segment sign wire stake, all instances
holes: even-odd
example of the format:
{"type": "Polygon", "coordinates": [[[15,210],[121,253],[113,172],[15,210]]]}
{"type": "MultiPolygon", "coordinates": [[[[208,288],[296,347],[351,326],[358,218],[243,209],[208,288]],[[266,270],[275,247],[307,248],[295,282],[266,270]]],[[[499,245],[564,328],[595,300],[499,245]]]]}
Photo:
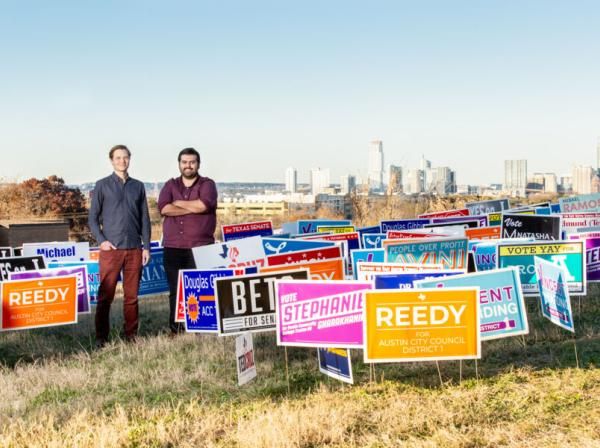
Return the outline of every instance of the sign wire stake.
{"type": "Polygon", "coordinates": [[[444,386],[442,377],[439,362],[437,360],[435,362],[437,370],[440,383],[440,385],[443,389],[444,386]]]}

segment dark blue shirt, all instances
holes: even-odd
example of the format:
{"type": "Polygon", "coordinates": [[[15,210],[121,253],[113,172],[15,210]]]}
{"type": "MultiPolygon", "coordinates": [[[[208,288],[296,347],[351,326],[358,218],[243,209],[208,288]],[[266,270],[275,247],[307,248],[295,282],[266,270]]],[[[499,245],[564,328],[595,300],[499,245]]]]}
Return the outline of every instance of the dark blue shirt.
{"type": "Polygon", "coordinates": [[[123,182],[120,177],[114,174],[97,181],[91,196],[91,206],[89,212],[89,225],[93,235],[99,244],[107,240],[119,249],[141,248],[143,242],[144,248],[150,248],[150,221],[144,185],[139,181],[129,177],[123,182]]]}

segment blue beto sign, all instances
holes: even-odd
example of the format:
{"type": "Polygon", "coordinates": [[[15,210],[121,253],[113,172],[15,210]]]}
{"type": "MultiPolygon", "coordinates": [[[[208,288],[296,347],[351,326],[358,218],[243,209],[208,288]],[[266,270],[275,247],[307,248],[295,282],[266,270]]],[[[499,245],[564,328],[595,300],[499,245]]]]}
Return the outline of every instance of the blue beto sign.
{"type": "Polygon", "coordinates": [[[463,270],[438,270],[440,271],[418,272],[406,272],[390,274],[374,274],[375,285],[375,289],[410,289],[414,288],[414,282],[421,280],[425,280],[464,274],[463,270]]]}
{"type": "Polygon", "coordinates": [[[218,333],[215,305],[214,280],[221,277],[233,276],[236,272],[232,269],[211,269],[209,270],[184,270],[180,271],[182,284],[185,309],[185,319],[186,331],[190,332],[207,333],[218,333]]]}
{"type": "Polygon", "coordinates": [[[310,241],[306,240],[277,238],[271,237],[267,238],[263,237],[262,242],[264,250],[266,256],[282,254],[282,253],[295,252],[334,246],[336,243],[329,241],[310,241]]]}
{"type": "Polygon", "coordinates": [[[377,233],[381,233],[381,229],[379,225],[375,226],[371,226],[369,227],[357,228],[356,230],[361,236],[365,234],[377,233]]]}
{"type": "Polygon", "coordinates": [[[351,250],[350,254],[352,265],[352,272],[356,280],[356,273],[357,261],[379,262],[383,264],[385,256],[385,249],[358,249],[356,250],[351,250]]]}
{"type": "Polygon", "coordinates": [[[164,248],[158,248],[156,249],[151,249],[151,258],[149,262],[142,270],[142,274],[139,287],[138,296],[150,295],[163,293],[169,291],[169,287],[166,274],[164,267],[163,260],[164,248]]]}
{"type": "Polygon", "coordinates": [[[488,340],[525,334],[529,333],[526,311],[517,268],[508,268],[433,280],[419,281],[414,285],[418,288],[453,287],[467,287],[478,286],[480,290],[479,295],[479,309],[481,340],[488,340]]]}
{"type": "Polygon", "coordinates": [[[386,233],[374,233],[370,234],[362,234],[362,247],[365,249],[381,248],[382,244],[382,241],[386,239],[386,233]]]}
{"type": "Polygon", "coordinates": [[[348,349],[334,348],[318,348],[318,352],[319,370],[326,375],[351,384],[353,383],[350,354],[348,349]]]}
{"type": "Polygon", "coordinates": [[[427,224],[431,223],[431,219],[403,219],[401,220],[389,220],[380,222],[381,232],[386,233],[391,230],[410,230],[423,228],[427,224]]]}
{"type": "MultiPolygon", "coordinates": [[[[329,226],[352,225],[351,220],[335,220],[315,219],[310,220],[301,220],[297,221],[296,231],[291,233],[303,234],[310,233],[317,233],[317,226],[329,226]]],[[[283,227],[284,231],[288,231],[286,227],[283,227]]]]}

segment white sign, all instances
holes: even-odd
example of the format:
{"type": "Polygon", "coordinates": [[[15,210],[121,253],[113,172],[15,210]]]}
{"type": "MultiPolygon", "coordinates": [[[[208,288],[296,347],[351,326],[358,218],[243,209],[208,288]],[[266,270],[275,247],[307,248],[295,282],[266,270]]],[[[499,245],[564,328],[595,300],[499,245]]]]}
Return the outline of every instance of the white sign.
{"type": "Polygon", "coordinates": [[[265,253],[262,242],[261,236],[255,236],[247,238],[192,248],[196,269],[228,268],[254,266],[254,265],[265,266],[265,253]]]}
{"type": "Polygon", "coordinates": [[[253,343],[253,338],[251,333],[247,332],[236,337],[236,362],[238,377],[238,385],[242,386],[257,376],[254,358],[253,343]]]}
{"type": "Polygon", "coordinates": [[[48,242],[46,243],[23,243],[22,254],[24,256],[35,256],[40,255],[44,256],[46,262],[81,261],[89,260],[89,242],[48,242]]]}

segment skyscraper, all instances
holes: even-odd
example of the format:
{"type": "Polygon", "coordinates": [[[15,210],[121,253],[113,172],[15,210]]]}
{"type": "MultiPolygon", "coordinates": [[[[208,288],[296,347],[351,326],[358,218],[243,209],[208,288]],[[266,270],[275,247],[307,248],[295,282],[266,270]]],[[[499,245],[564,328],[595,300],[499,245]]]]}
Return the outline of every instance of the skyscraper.
{"type": "Polygon", "coordinates": [[[402,167],[400,166],[390,165],[389,170],[389,180],[388,184],[387,193],[391,195],[394,194],[398,194],[403,192],[403,186],[402,167]]]}
{"type": "Polygon", "coordinates": [[[316,195],[322,193],[326,188],[330,186],[330,169],[324,169],[318,168],[316,169],[312,169],[310,178],[311,182],[311,194],[316,195]]]}
{"type": "Polygon", "coordinates": [[[297,171],[296,169],[292,167],[288,167],[285,172],[285,190],[291,193],[296,193],[297,191],[297,171]]]}
{"type": "Polygon", "coordinates": [[[456,193],[456,187],[455,172],[448,167],[437,167],[430,170],[430,191],[439,195],[443,195],[456,193]]]}
{"type": "Polygon", "coordinates": [[[342,175],[340,179],[340,193],[343,195],[351,193],[355,188],[356,186],[356,177],[353,175],[342,175]]]}
{"type": "Polygon", "coordinates": [[[572,189],[574,193],[583,194],[587,194],[591,193],[592,179],[594,175],[594,169],[590,166],[586,166],[580,165],[578,166],[574,166],[572,174],[572,189]]]}
{"type": "Polygon", "coordinates": [[[380,190],[383,188],[383,175],[384,161],[382,141],[378,140],[371,142],[369,148],[368,179],[368,182],[371,189],[380,190]]]}
{"type": "Polygon", "coordinates": [[[514,196],[525,196],[525,193],[527,181],[527,160],[505,160],[505,178],[504,189],[514,196]]]}

